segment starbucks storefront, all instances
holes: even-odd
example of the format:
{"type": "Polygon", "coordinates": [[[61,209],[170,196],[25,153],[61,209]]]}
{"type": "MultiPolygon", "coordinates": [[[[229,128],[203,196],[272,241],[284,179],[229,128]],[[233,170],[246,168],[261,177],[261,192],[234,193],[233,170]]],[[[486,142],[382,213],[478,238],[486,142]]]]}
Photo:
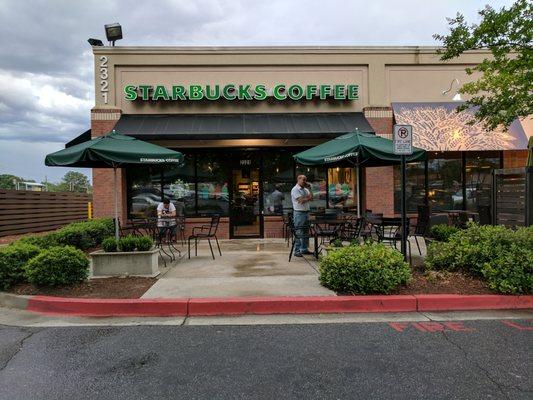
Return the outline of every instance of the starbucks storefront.
{"type": "MultiPolygon", "coordinates": [[[[454,114],[456,93],[446,90],[455,79],[465,83],[476,78],[467,74],[465,69],[483,60],[489,54],[481,50],[443,63],[434,47],[118,47],[97,46],[93,48],[95,68],[95,106],[91,111],[91,138],[114,131],[182,152],[186,163],[180,167],[131,167],[120,170],[119,206],[122,219],[150,217],[162,198],[168,197],[186,218],[187,229],[207,223],[212,215],[221,215],[219,238],[279,237],[283,235],[283,216],[291,210],[290,191],[299,173],[307,174],[314,196],[311,208],[317,211],[328,208],[356,211],[356,192],[361,192],[362,208],[389,216],[397,214],[398,171],[393,167],[361,168],[308,168],[294,164],[293,154],[356,129],[391,139],[393,123],[408,123],[414,126],[413,144],[431,152],[429,164],[413,166],[410,171],[410,211],[427,198],[434,207],[446,209],[484,206],[488,199],[469,198],[490,192],[486,177],[494,167],[510,168],[525,165],[527,137],[523,130],[494,133],[470,128],[466,121],[454,114]]],[[[93,169],[94,215],[98,217],[114,215],[114,191],[112,170],[93,169]]]]}

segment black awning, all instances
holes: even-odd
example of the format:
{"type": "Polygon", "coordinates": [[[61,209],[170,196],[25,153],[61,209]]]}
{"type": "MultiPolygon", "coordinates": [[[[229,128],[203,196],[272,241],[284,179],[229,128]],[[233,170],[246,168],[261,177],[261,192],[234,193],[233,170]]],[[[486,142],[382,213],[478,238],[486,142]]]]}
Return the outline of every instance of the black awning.
{"type": "Polygon", "coordinates": [[[299,113],[301,114],[212,114],[148,115],[122,115],[114,128],[117,133],[128,135],[147,140],[154,139],[206,139],[295,138],[330,138],[354,131],[357,127],[360,132],[375,133],[362,113],[327,113],[311,114],[299,113]]]}
{"type": "Polygon", "coordinates": [[[84,132],[70,141],[65,144],[65,148],[66,148],[91,140],[91,129],[88,129],[88,130],[84,132]]]}

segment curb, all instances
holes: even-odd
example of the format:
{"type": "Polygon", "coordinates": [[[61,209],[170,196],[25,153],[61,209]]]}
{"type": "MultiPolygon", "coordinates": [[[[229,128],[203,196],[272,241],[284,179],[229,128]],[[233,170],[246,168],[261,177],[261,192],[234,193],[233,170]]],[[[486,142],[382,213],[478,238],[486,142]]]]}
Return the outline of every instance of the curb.
{"type": "Polygon", "coordinates": [[[19,309],[46,315],[106,317],[135,316],[139,317],[202,316],[292,314],[365,313],[379,313],[433,311],[533,309],[533,295],[518,296],[510,295],[452,295],[448,294],[432,295],[380,295],[358,296],[325,296],[208,298],[144,299],[90,299],[41,296],[20,296],[7,293],[0,293],[0,306],[19,309]]]}

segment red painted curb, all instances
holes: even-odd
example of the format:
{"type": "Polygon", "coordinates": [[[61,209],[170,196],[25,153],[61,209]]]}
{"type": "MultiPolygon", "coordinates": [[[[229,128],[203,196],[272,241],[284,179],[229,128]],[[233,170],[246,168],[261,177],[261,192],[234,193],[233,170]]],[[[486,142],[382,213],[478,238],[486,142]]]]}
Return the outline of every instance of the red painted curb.
{"type": "Polygon", "coordinates": [[[416,311],[416,299],[412,296],[319,296],[303,297],[226,298],[190,298],[188,316],[195,316],[226,315],[275,314],[334,313],[365,312],[397,312],[416,311]]]}
{"type": "Polygon", "coordinates": [[[473,310],[486,310],[509,309],[524,309],[533,308],[533,295],[515,296],[517,295],[459,295],[438,294],[434,295],[415,295],[418,305],[418,311],[438,311],[473,310]]]}
{"type": "Polygon", "coordinates": [[[118,316],[186,316],[188,299],[90,299],[68,298],[41,296],[34,296],[29,299],[26,310],[43,314],[52,315],[85,316],[105,317],[118,316]]]}
{"type": "Polygon", "coordinates": [[[117,316],[204,316],[227,315],[247,315],[325,313],[351,313],[437,311],[510,309],[533,309],[533,296],[477,295],[396,295],[282,297],[228,298],[155,299],[89,299],[34,296],[29,298],[26,310],[47,315],[82,316],[106,317],[117,316]]]}

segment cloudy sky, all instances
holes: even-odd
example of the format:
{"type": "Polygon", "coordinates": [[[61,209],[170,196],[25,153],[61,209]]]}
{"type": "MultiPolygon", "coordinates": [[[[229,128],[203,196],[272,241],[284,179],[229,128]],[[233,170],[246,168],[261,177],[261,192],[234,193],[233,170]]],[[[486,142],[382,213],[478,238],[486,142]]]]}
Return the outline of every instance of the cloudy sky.
{"type": "Polygon", "coordinates": [[[0,120],[0,174],[9,173],[29,179],[56,181],[67,171],[61,168],[44,167],[43,161],[46,154],[62,148],[65,143],[90,127],[90,110],[94,103],[91,50],[86,40],[90,37],[105,39],[103,24],[120,21],[125,38],[116,44],[126,45],[435,45],[432,34],[447,32],[446,18],[461,12],[471,21],[477,21],[476,11],[488,3],[495,7],[509,5],[513,1],[465,0],[405,0],[398,2],[387,0],[188,0],[129,1],[18,0],[0,0],[0,120]]]}

